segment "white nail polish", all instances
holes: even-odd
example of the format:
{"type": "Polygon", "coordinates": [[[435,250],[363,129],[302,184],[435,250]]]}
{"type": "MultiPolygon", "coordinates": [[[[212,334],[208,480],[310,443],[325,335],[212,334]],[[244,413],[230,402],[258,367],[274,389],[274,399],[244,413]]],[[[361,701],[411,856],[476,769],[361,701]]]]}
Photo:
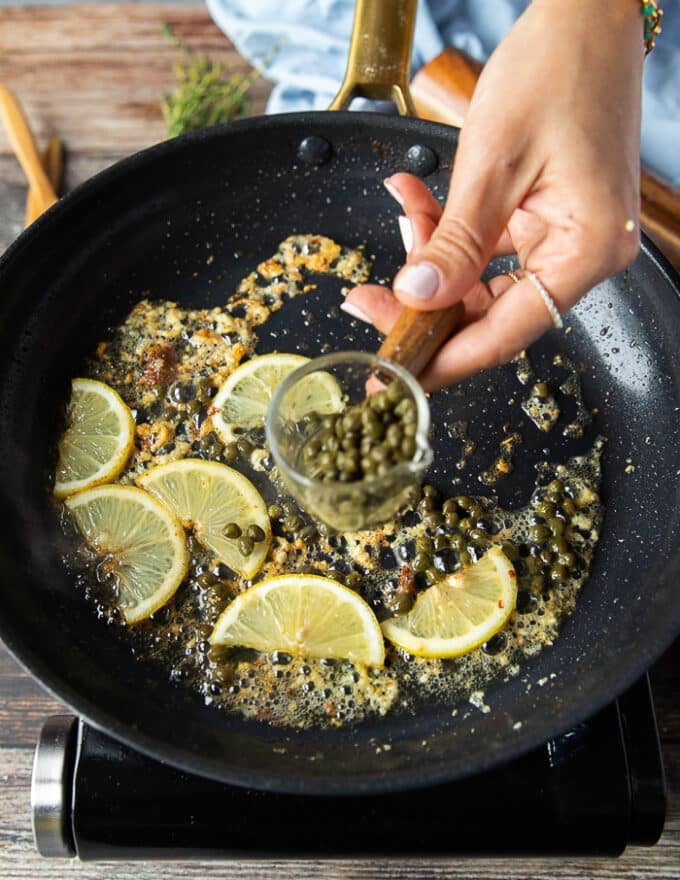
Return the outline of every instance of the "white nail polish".
{"type": "Polygon", "coordinates": [[[384,180],[383,184],[388,192],[397,202],[400,206],[404,206],[404,199],[400,193],[388,180],[384,180]]]}
{"type": "Polygon", "coordinates": [[[356,319],[366,323],[372,323],[371,318],[352,303],[346,301],[340,304],[340,309],[356,319]]]}
{"type": "Polygon", "coordinates": [[[398,218],[398,222],[400,233],[406,254],[409,254],[413,245],[413,231],[411,221],[405,215],[400,215],[398,218]]]}
{"type": "Polygon", "coordinates": [[[401,270],[395,282],[395,288],[418,300],[429,300],[435,295],[439,287],[439,273],[435,266],[426,262],[414,264],[409,264],[401,270]]]}

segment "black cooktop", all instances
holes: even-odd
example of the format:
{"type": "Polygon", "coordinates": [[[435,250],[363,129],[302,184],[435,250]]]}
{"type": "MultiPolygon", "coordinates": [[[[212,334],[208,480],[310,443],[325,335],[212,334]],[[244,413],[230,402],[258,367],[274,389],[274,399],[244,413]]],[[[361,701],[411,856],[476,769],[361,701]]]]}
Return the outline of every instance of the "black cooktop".
{"type": "Polygon", "coordinates": [[[646,676],[597,715],[505,766],[455,782],[403,793],[355,797],[283,795],[231,786],[188,774],[139,754],[71,716],[55,716],[46,722],[35,754],[32,801],[36,846],[42,855],[87,860],[133,859],[286,858],[408,856],[619,855],[628,844],[653,845],[663,830],[666,805],[665,778],[649,681],[646,676]]]}

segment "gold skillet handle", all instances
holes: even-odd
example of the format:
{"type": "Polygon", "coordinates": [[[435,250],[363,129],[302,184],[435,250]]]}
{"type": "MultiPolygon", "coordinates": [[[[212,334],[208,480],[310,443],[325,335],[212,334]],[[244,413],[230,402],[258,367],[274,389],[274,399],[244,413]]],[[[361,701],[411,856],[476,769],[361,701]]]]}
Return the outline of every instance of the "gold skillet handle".
{"type": "Polygon", "coordinates": [[[416,116],[416,111],[409,89],[411,57],[417,5],[417,0],[356,0],[351,40],[345,77],[338,93],[329,106],[329,110],[348,109],[351,102],[356,96],[375,100],[392,100],[401,115],[416,116]]]}
{"type": "MultiPolygon", "coordinates": [[[[356,0],[352,35],[345,78],[339,92],[330,104],[329,110],[347,109],[354,97],[393,101],[401,115],[416,116],[417,112],[409,88],[412,46],[418,0],[356,0]]],[[[417,377],[460,322],[463,309],[459,306],[452,309],[425,312],[407,308],[403,309],[397,322],[378,351],[379,356],[390,359],[409,369],[417,377]]]]}

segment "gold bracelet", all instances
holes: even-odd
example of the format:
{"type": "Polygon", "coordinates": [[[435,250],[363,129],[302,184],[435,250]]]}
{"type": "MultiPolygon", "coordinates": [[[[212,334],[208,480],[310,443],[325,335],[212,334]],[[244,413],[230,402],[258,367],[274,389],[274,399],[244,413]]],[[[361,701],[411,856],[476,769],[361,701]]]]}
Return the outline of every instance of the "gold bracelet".
{"type": "Polygon", "coordinates": [[[655,46],[655,37],[662,32],[661,23],[663,15],[663,11],[658,5],[656,0],[641,0],[641,10],[644,17],[644,41],[646,50],[645,54],[649,54],[655,46]]]}

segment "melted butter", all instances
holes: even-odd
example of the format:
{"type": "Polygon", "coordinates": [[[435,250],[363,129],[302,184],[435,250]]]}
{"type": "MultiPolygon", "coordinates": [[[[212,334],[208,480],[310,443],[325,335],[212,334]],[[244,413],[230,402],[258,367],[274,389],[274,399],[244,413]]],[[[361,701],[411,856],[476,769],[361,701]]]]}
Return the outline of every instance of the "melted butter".
{"type": "MultiPolygon", "coordinates": [[[[520,602],[498,640],[495,653],[481,648],[453,661],[416,659],[387,643],[383,669],[365,669],[351,664],[274,655],[263,656],[251,651],[214,652],[207,641],[216,619],[233,598],[252,584],[222,566],[190,536],[192,571],[173,599],[150,619],[133,627],[115,626],[140,662],[161,663],[173,681],[198,691],[207,704],[278,725],[300,727],[343,725],[390,712],[415,712],[423,702],[471,703],[484,712],[483,689],[493,678],[517,675],[523,659],[554,643],[561,620],[574,608],[581,586],[587,578],[599,533],[602,511],[598,497],[602,440],[586,455],[556,466],[546,461],[539,470],[532,497],[523,509],[508,512],[486,497],[480,498],[485,520],[493,524],[488,543],[510,542],[521,552],[517,567],[520,602]],[[571,544],[578,547],[580,565],[559,588],[537,589],[521,553],[529,546],[534,503],[542,497],[543,488],[553,477],[561,479],[577,508],[569,524],[571,544]]],[[[157,464],[197,454],[197,444],[209,437],[212,428],[208,403],[203,419],[197,419],[186,403],[178,402],[170,416],[162,404],[169,386],[205,381],[214,392],[243,360],[257,352],[258,329],[291,298],[314,290],[313,274],[329,273],[354,284],[367,280],[371,267],[361,250],[349,250],[324,236],[290,236],[242,282],[224,307],[186,311],[173,302],[141,300],[108,340],[99,344],[84,373],[108,383],[118,390],[136,415],[136,449],[119,481],[133,484],[139,473],[157,464]]],[[[415,539],[440,535],[444,526],[428,525],[410,509],[374,531],[301,537],[283,532],[276,522],[270,553],[255,581],[286,572],[312,572],[352,580],[380,619],[390,616],[390,600],[412,558],[415,539]]],[[[64,557],[82,591],[99,616],[112,623],[121,624],[98,560],[82,545],[62,511],[63,525],[75,548],[64,557]]],[[[268,504],[287,502],[260,435],[247,457],[234,463],[254,479],[268,504]]],[[[482,482],[493,483],[509,471],[521,437],[510,431],[501,443],[500,457],[482,474],[482,482]]],[[[475,450],[465,423],[451,427],[450,436],[464,443],[459,468],[467,467],[475,450]]],[[[527,385],[534,373],[524,352],[516,362],[519,380],[527,385]]],[[[433,565],[443,573],[452,570],[444,555],[435,555],[433,565]]],[[[304,525],[314,526],[307,515],[296,511],[304,525]]]]}

